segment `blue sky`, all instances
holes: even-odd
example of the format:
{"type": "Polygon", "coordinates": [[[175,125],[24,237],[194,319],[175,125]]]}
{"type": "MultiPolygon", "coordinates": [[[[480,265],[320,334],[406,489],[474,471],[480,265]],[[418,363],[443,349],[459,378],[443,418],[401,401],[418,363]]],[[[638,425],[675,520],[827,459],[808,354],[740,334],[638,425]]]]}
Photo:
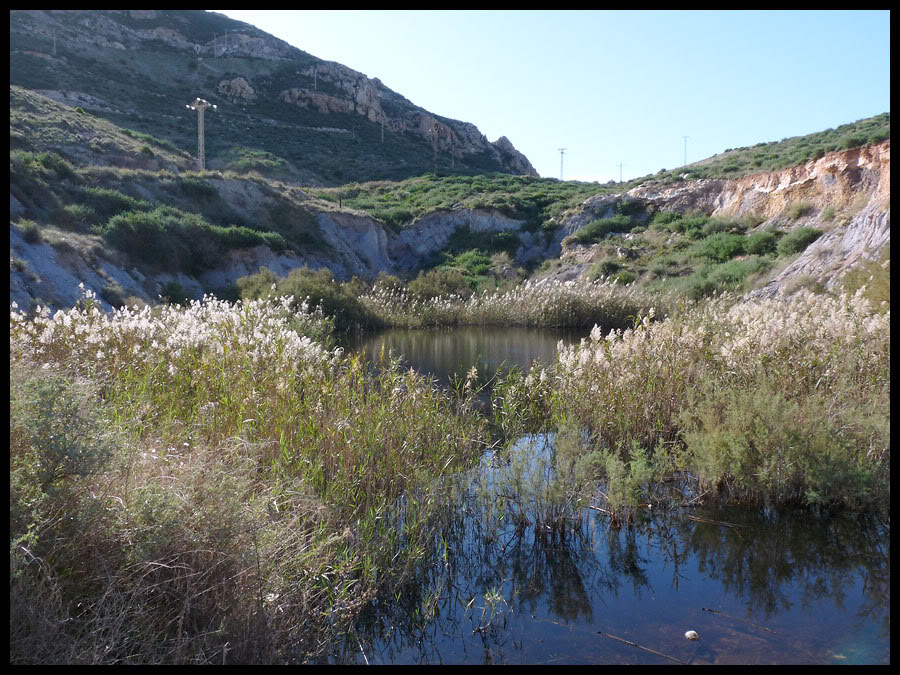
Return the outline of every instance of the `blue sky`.
{"type": "Polygon", "coordinates": [[[626,180],[683,164],[687,137],[687,162],[697,161],[731,148],[820,131],[890,110],[890,12],[884,11],[397,11],[217,10],[251,24],[321,59],[336,61],[382,82],[429,112],[475,124],[492,141],[505,134],[543,176],[560,177],[560,148],[566,148],[562,173],[565,179],[606,181],[621,176],[626,180]]]}

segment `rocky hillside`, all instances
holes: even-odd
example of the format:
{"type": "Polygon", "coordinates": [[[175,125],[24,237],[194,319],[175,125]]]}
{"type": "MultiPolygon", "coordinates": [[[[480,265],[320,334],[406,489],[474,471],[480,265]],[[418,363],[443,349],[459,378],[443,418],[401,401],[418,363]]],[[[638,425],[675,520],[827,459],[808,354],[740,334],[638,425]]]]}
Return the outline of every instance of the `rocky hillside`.
{"type": "MultiPolygon", "coordinates": [[[[863,259],[875,260],[890,242],[890,140],[873,145],[828,153],[822,158],[782,170],[755,174],[735,179],[684,180],[673,184],[641,184],[622,194],[600,195],[589,198],[565,218],[555,240],[561,245],[559,251],[550,250],[574,264],[565,268],[564,275],[569,277],[583,273],[601,254],[602,245],[584,245],[569,237],[592,221],[612,217],[623,211],[623,204],[646,223],[658,212],[697,213],[716,218],[753,222],[753,231],[762,232],[768,230],[788,231],[800,228],[814,228],[825,232],[796,258],[751,294],[773,295],[790,279],[806,277],[828,289],[833,288],[846,271],[863,259]]],[[[634,234],[621,234],[623,241],[633,240],[634,234]]]]}
{"type": "MultiPolygon", "coordinates": [[[[237,280],[265,266],[281,277],[296,267],[329,268],[337,280],[372,279],[383,272],[407,278],[437,265],[462,270],[471,285],[535,276],[609,278],[655,290],[676,289],[696,298],[723,290],[769,294],[799,286],[834,288],[847,270],[862,260],[878,260],[890,246],[890,140],[834,151],[793,166],[726,179],[658,175],[626,184],[600,185],[507,174],[433,176],[323,187],[232,169],[196,172],[191,155],[171,140],[121,126],[84,108],[10,85],[10,299],[23,308],[72,306],[81,295],[80,284],[98,294],[107,309],[133,297],[152,303],[161,297],[201,297],[206,291],[234,299],[237,280]]],[[[276,155],[249,150],[240,158],[280,166],[276,155]]],[[[299,97],[291,106],[303,110],[299,97]]]]}
{"type": "Polygon", "coordinates": [[[332,185],[383,178],[397,179],[430,171],[464,174],[498,172],[537,175],[531,164],[504,136],[491,143],[474,125],[427,112],[373,78],[336,63],[323,61],[249,25],[211,12],[177,10],[165,11],[125,10],[83,11],[14,10],[10,12],[10,83],[39,92],[73,107],[77,106],[127,128],[171,140],[180,150],[196,153],[196,115],[184,107],[198,96],[218,105],[217,113],[207,115],[207,168],[251,170],[312,185],[332,185]]]}
{"type": "MultiPolygon", "coordinates": [[[[281,277],[298,266],[329,267],[340,280],[356,276],[371,280],[381,272],[403,275],[414,271],[433,255],[441,252],[458,233],[490,235],[503,232],[515,238],[514,258],[519,264],[563,258],[566,279],[585,273],[607,242],[587,247],[570,242],[569,236],[590,221],[620,212],[623,204],[644,215],[668,211],[732,217],[753,214],[759,232],[771,227],[792,228],[816,226],[826,233],[754,292],[772,294],[792,278],[808,275],[830,288],[860,259],[874,259],[890,241],[890,142],[876,146],[834,153],[801,167],[729,181],[699,181],[668,188],[638,187],[624,193],[591,197],[564,218],[554,234],[529,229],[524,219],[512,218],[495,209],[458,208],[427,213],[402,230],[387,227],[367,214],[316,200],[293,188],[210,174],[204,177],[207,204],[222,203],[250,219],[285,208],[308,221],[307,245],[279,252],[264,244],[227,251],[215,264],[192,273],[188,268],[165,270],[108,247],[100,236],[45,227],[38,241],[20,226],[10,225],[10,298],[25,308],[36,302],[60,307],[72,305],[80,296],[80,282],[104,298],[133,296],[153,302],[176,282],[188,296],[197,297],[209,291],[220,293],[264,265],[281,277]],[[803,214],[795,218],[798,203],[803,214]]],[[[130,173],[123,187],[137,194],[163,195],[168,188],[155,175],[130,173]]],[[[24,206],[11,194],[11,219],[27,216],[24,206]]],[[[633,235],[621,235],[621,257],[633,256],[624,240],[633,235]]]]}

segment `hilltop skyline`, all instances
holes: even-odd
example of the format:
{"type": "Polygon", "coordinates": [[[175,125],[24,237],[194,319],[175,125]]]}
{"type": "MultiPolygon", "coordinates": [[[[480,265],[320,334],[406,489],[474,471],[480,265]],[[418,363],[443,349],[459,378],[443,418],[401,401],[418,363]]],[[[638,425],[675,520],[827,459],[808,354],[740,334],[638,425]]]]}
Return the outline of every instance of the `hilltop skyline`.
{"type": "Polygon", "coordinates": [[[216,10],[230,17],[253,25],[317,57],[338,62],[379,80],[417,105],[443,116],[475,124],[491,141],[506,135],[544,177],[560,177],[560,148],[566,148],[563,177],[567,180],[625,180],[680,166],[685,161],[692,163],[732,148],[816,132],[889,111],[890,12],[886,11],[609,12],[605,11],[293,11],[216,10]],[[835,49],[836,44],[853,45],[852,58],[846,49],[835,49]]]}

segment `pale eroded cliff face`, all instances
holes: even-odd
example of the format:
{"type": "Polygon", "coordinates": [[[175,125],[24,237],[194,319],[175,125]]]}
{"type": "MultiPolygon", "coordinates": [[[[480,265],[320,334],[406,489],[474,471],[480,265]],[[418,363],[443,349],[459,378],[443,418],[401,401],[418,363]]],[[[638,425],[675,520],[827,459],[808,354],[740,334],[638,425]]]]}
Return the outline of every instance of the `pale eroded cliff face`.
{"type": "Polygon", "coordinates": [[[829,153],[822,158],[779,171],[757,174],[729,180],[712,179],[677,183],[673,185],[641,185],[625,194],[591,197],[564,220],[558,238],[571,234],[592,219],[613,216],[620,201],[636,201],[650,210],[699,211],[711,216],[736,217],[752,214],[762,219],[756,230],[774,226],[784,229],[805,226],[818,228],[826,232],[767,284],[752,295],[770,295],[776,293],[788,279],[806,274],[831,289],[845,272],[862,259],[875,259],[884,246],[890,244],[890,140],[876,145],[829,153]],[[791,217],[791,209],[802,204],[810,206],[809,213],[797,219],[791,217]]]}
{"type": "MultiPolygon", "coordinates": [[[[626,194],[593,196],[565,218],[555,235],[546,240],[542,233],[523,232],[524,221],[512,219],[493,209],[455,209],[427,214],[402,231],[392,231],[362,212],[318,211],[315,218],[323,237],[330,247],[330,253],[276,254],[264,246],[230,253],[219,267],[195,279],[186,275],[146,274],[108,259],[85,260],[71,248],[27,243],[17,228],[10,226],[10,255],[27,263],[24,270],[10,264],[10,298],[26,308],[37,297],[53,307],[70,307],[78,298],[80,281],[97,293],[111,280],[119,284],[130,295],[154,300],[166,282],[177,280],[189,294],[198,297],[205,291],[220,289],[265,266],[281,277],[300,266],[329,267],[339,279],[376,277],[379,273],[404,274],[415,269],[432,254],[443,249],[457,228],[466,227],[473,231],[516,231],[522,244],[515,255],[518,263],[560,256],[562,239],[593,219],[613,215],[619,202],[634,202],[640,206],[679,211],[697,209],[711,215],[738,216],[752,212],[765,219],[758,228],[814,226],[826,232],[754,295],[774,295],[792,276],[809,275],[832,289],[844,272],[864,258],[873,259],[890,241],[890,141],[872,147],[833,153],[799,167],[731,180],[706,180],[661,187],[638,187],[626,194]],[[792,221],[788,211],[800,201],[813,207],[810,214],[792,221]],[[832,219],[823,218],[826,208],[835,212],[832,219]]],[[[256,184],[219,178],[210,183],[249,204],[265,199],[256,184]]],[[[11,196],[11,213],[18,208],[11,196]]],[[[578,274],[579,264],[568,273],[578,274]]]]}

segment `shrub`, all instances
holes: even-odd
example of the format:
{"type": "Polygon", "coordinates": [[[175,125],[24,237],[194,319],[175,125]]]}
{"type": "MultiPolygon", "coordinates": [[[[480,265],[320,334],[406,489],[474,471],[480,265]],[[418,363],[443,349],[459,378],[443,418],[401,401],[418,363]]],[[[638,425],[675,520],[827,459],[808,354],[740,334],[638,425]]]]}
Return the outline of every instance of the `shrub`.
{"type": "Polygon", "coordinates": [[[577,230],[572,236],[572,239],[582,244],[588,244],[595,243],[613,232],[630,232],[636,224],[629,215],[619,214],[613,217],[593,220],[577,230]]]}
{"type": "Polygon", "coordinates": [[[239,279],[237,283],[244,300],[289,296],[294,298],[294,306],[298,307],[305,303],[311,308],[320,308],[325,315],[333,319],[334,329],[341,332],[370,327],[374,327],[377,323],[372,315],[353,292],[352,285],[342,285],[335,282],[331,271],[326,268],[315,270],[303,267],[292,270],[287,278],[279,279],[267,268],[261,267],[258,274],[239,279]]]}
{"type": "Polygon", "coordinates": [[[466,278],[459,270],[443,268],[439,268],[425,272],[420,272],[417,278],[410,282],[408,289],[411,295],[422,300],[430,300],[441,296],[454,295],[464,298],[472,296],[473,290],[466,278]]]}
{"type": "Polygon", "coordinates": [[[160,294],[165,302],[169,304],[186,305],[190,299],[185,290],[180,282],[176,280],[172,280],[163,286],[160,294]]]}
{"type": "Polygon", "coordinates": [[[89,187],[83,189],[81,193],[81,202],[85,208],[91,209],[96,215],[98,222],[104,222],[116,215],[128,211],[150,210],[153,206],[149,201],[133,198],[117,190],[107,188],[89,187]]]}
{"type": "Polygon", "coordinates": [[[789,296],[801,290],[806,290],[816,294],[820,294],[825,292],[824,286],[812,276],[808,274],[803,274],[789,278],[782,286],[782,291],[784,295],[789,296]]]}
{"type": "Polygon", "coordinates": [[[673,211],[658,211],[653,217],[650,224],[652,228],[658,229],[669,230],[668,225],[682,218],[683,214],[673,211]]]}
{"type": "Polygon", "coordinates": [[[877,305],[886,301],[888,308],[890,303],[890,246],[885,246],[877,260],[866,260],[846,272],[842,280],[843,289],[851,295],[864,287],[864,296],[877,305]]]}
{"type": "Polygon", "coordinates": [[[114,307],[118,308],[126,304],[126,292],[122,286],[117,282],[113,280],[109,280],[100,292],[100,297],[114,307]]]}
{"type": "Polygon", "coordinates": [[[774,231],[770,231],[756,232],[748,235],[745,240],[744,246],[746,253],[753,255],[763,255],[776,252],[778,236],[774,231]]]}
{"type": "MultiPolygon", "coordinates": [[[[92,414],[91,391],[55,374],[23,371],[17,368],[10,371],[10,431],[11,467],[38,486],[43,493],[47,493],[53,485],[72,477],[89,475],[98,472],[111,457],[113,447],[102,423],[92,414]]],[[[27,519],[23,512],[29,507],[19,503],[19,515],[27,519]]],[[[15,509],[11,508],[11,522],[13,517],[15,509]]]]}
{"type": "Polygon", "coordinates": [[[613,275],[610,279],[611,282],[621,285],[627,285],[633,283],[637,278],[637,273],[627,269],[623,269],[613,275]]]}
{"type": "Polygon", "coordinates": [[[223,248],[247,248],[264,244],[277,251],[284,251],[288,245],[280,234],[272,232],[262,232],[242,226],[223,227],[211,225],[201,215],[162,205],[151,211],[131,211],[113,216],[102,230],[104,238],[119,249],[164,269],[175,269],[186,268],[193,271],[201,271],[212,267],[219,263],[223,248]]]}
{"type": "Polygon", "coordinates": [[[82,204],[77,203],[65,205],[62,209],[55,212],[53,219],[56,224],[60,227],[84,233],[90,232],[92,226],[98,222],[98,217],[94,209],[89,206],[82,204]]]}
{"type": "Polygon", "coordinates": [[[743,232],[746,228],[744,224],[720,218],[710,218],[700,229],[700,233],[702,237],[708,237],[714,234],[732,232],[732,231],[743,232]]]}
{"type": "Polygon", "coordinates": [[[39,244],[43,241],[40,229],[35,221],[29,220],[20,220],[18,224],[22,232],[23,239],[30,244],[39,244]]]}
{"type": "Polygon", "coordinates": [[[802,227],[793,230],[780,239],[777,246],[777,251],[779,256],[790,256],[801,252],[807,248],[807,246],[820,237],[824,233],[816,228],[802,227]]]}
{"type": "Polygon", "coordinates": [[[45,152],[40,154],[35,158],[47,169],[53,172],[57,179],[64,180],[77,181],[78,177],[72,165],[56,152],[45,152]]]}
{"type": "Polygon", "coordinates": [[[606,260],[606,261],[595,263],[590,270],[590,275],[592,279],[598,279],[602,277],[607,277],[619,271],[622,265],[612,260],[606,260]]]}
{"type": "Polygon", "coordinates": [[[382,272],[378,276],[374,284],[374,291],[385,291],[393,293],[400,292],[405,289],[405,284],[399,277],[382,272]]]}
{"type": "Polygon", "coordinates": [[[824,222],[829,222],[833,220],[836,214],[836,208],[830,205],[824,209],[821,217],[824,222]]]}
{"type": "Polygon", "coordinates": [[[806,202],[795,202],[789,208],[788,213],[790,220],[795,221],[810,214],[815,209],[812,205],[806,202]]]}
{"type": "Polygon", "coordinates": [[[695,257],[704,258],[716,262],[724,262],[745,252],[745,238],[741,235],[720,232],[711,235],[693,245],[691,252],[695,257]]]}

